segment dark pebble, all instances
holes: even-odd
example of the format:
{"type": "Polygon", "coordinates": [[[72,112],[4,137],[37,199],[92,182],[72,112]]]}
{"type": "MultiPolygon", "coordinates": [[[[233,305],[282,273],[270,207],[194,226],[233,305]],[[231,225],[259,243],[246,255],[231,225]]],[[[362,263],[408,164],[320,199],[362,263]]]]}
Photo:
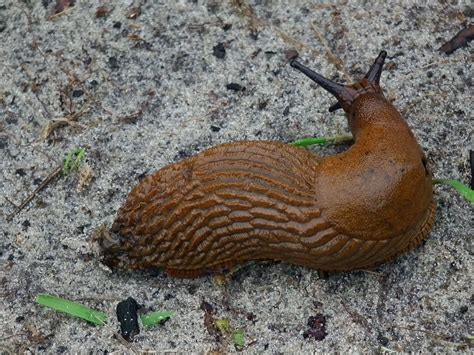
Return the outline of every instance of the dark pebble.
{"type": "Polygon", "coordinates": [[[212,314],[214,311],[214,309],[212,305],[206,301],[203,300],[201,303],[200,307],[205,313],[212,314]]]}
{"type": "Polygon", "coordinates": [[[0,138],[0,149],[3,149],[7,147],[8,146],[8,142],[7,142],[6,138],[2,138],[4,137],[0,138]]]}
{"type": "Polygon", "coordinates": [[[469,6],[466,6],[463,11],[463,14],[467,17],[474,17],[474,8],[469,6]]]}
{"type": "Polygon", "coordinates": [[[12,116],[7,116],[9,117],[6,117],[5,121],[9,124],[16,124],[18,123],[18,119],[12,116]]]}
{"type": "Polygon", "coordinates": [[[239,91],[245,91],[246,89],[246,88],[236,83],[230,83],[226,85],[226,87],[228,90],[239,91]]]}
{"type": "Polygon", "coordinates": [[[386,337],[380,334],[379,334],[377,338],[378,342],[379,340],[380,345],[385,346],[387,346],[389,343],[389,339],[386,337]]]}
{"type": "Polygon", "coordinates": [[[213,55],[218,58],[220,59],[224,59],[226,54],[226,50],[223,43],[220,43],[213,47],[213,55]]]}
{"type": "Polygon", "coordinates": [[[118,303],[116,310],[117,318],[120,324],[120,328],[122,337],[129,342],[133,341],[134,336],[136,336],[140,331],[138,321],[138,317],[137,312],[141,307],[132,297],[128,297],[127,299],[118,303]]]}
{"type": "Polygon", "coordinates": [[[198,288],[198,286],[193,284],[191,285],[187,288],[187,290],[190,295],[194,295],[196,292],[198,288]]]}
{"type": "Polygon", "coordinates": [[[0,33],[3,32],[4,32],[4,31],[7,27],[7,25],[6,20],[2,17],[0,17],[0,33]]]}
{"type": "Polygon", "coordinates": [[[109,67],[114,70],[120,69],[119,68],[119,66],[117,58],[113,57],[109,57],[108,62],[109,67]]]}
{"type": "Polygon", "coordinates": [[[210,128],[212,132],[219,132],[221,128],[217,126],[211,125],[210,128]]]}
{"type": "Polygon", "coordinates": [[[65,346],[61,346],[63,345],[57,347],[57,353],[63,353],[67,352],[68,348],[65,346]]]}
{"type": "Polygon", "coordinates": [[[320,341],[324,339],[327,335],[327,333],[325,327],[326,323],[326,319],[324,315],[323,315],[319,313],[314,316],[310,316],[307,321],[307,324],[310,329],[306,330],[303,334],[304,339],[305,338],[312,338],[316,340],[316,341],[320,341]]]}
{"type": "Polygon", "coordinates": [[[15,173],[15,174],[20,176],[21,177],[25,176],[26,174],[25,170],[22,168],[20,168],[16,170],[15,173]]]}
{"type": "Polygon", "coordinates": [[[146,170],[144,171],[138,175],[136,179],[139,181],[140,181],[147,176],[148,172],[148,170],[146,170]]]}
{"type": "Polygon", "coordinates": [[[324,316],[322,314],[318,314],[315,316],[311,316],[308,318],[307,325],[311,328],[317,328],[324,327],[325,325],[326,320],[324,316]]]}
{"type": "Polygon", "coordinates": [[[303,334],[303,336],[305,339],[309,338],[313,338],[317,341],[322,341],[327,335],[327,334],[324,329],[308,329],[310,330],[306,330],[303,334]]]}
{"type": "Polygon", "coordinates": [[[164,300],[169,300],[175,298],[175,295],[171,294],[172,293],[168,293],[164,296],[164,300]]]}
{"type": "Polygon", "coordinates": [[[260,101],[258,105],[259,110],[262,110],[266,108],[268,104],[268,100],[263,100],[265,101],[260,101]]]}
{"type": "Polygon", "coordinates": [[[75,98],[81,97],[84,93],[84,91],[79,89],[75,89],[77,90],[73,90],[72,95],[75,98]]]}

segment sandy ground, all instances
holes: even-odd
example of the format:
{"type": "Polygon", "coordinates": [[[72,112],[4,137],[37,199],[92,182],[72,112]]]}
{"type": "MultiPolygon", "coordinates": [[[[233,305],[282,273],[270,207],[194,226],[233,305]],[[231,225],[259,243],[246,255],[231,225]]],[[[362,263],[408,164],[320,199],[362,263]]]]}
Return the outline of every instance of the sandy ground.
{"type": "MultiPolygon", "coordinates": [[[[473,147],[472,44],[447,56],[438,52],[438,47],[472,20],[473,10],[460,1],[457,5],[404,1],[364,8],[353,1],[325,5],[299,2],[291,6],[269,1],[242,2],[161,1],[116,1],[100,11],[101,1],[78,1],[62,14],[53,17],[55,1],[0,1],[0,181],[1,289],[0,334],[1,350],[8,353],[31,352],[66,353],[81,351],[236,351],[230,336],[216,336],[206,328],[203,300],[212,306],[214,319],[230,319],[232,327],[244,329],[247,352],[361,351],[467,351],[473,328],[472,206],[449,189],[436,187],[437,222],[426,245],[374,271],[335,275],[324,281],[312,270],[284,264],[252,265],[236,273],[226,286],[220,286],[210,277],[189,280],[173,279],[162,273],[109,272],[98,260],[89,238],[101,224],[110,225],[119,206],[140,178],[168,164],[224,142],[246,139],[291,141],[298,138],[347,132],[345,115],[326,113],[334,99],[287,65],[286,50],[297,49],[302,61],[333,80],[360,79],[381,49],[390,52],[381,85],[409,123],[428,156],[434,176],[469,181],[468,149],[473,147]],[[131,295],[149,310],[173,310],[177,315],[161,327],[141,332],[128,348],[113,336],[119,327],[114,315],[117,302],[131,295]],[[109,326],[99,328],[34,304],[37,293],[49,293],[80,302],[111,314],[109,326]],[[25,198],[60,164],[66,153],[78,147],[87,148],[87,158],[82,170],[53,182],[10,222],[5,217],[25,198]],[[325,317],[327,337],[320,341],[304,337],[309,316],[325,317]],[[227,90],[228,83],[238,83],[245,91],[227,90]]],[[[346,147],[315,148],[319,154],[334,154],[346,147]]]]}

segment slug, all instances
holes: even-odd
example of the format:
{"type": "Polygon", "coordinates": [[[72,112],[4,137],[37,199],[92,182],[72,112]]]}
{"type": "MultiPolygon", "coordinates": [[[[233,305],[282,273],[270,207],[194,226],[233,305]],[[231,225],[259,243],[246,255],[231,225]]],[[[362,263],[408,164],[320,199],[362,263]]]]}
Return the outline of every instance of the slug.
{"type": "Polygon", "coordinates": [[[419,245],[428,235],[436,218],[432,187],[432,178],[423,152],[406,122],[391,102],[386,99],[379,84],[386,53],[382,51],[364,78],[355,84],[343,86],[327,79],[294,60],[290,64],[335,96],[338,102],[330,110],[343,109],[347,115],[349,127],[354,137],[354,144],[341,154],[322,157],[308,150],[275,141],[242,141],[219,145],[188,159],[167,166],[142,180],[131,192],[107,235],[100,239],[104,263],[113,268],[143,269],[164,268],[167,273],[176,277],[193,277],[233,267],[241,263],[254,260],[277,260],[327,272],[338,272],[372,268],[389,261],[419,245]]]}

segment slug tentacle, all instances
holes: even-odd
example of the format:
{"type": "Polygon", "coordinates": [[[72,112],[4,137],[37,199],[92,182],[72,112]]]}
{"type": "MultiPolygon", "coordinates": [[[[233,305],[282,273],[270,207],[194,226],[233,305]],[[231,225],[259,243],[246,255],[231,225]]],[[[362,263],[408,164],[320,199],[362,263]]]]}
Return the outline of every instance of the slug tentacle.
{"type": "Polygon", "coordinates": [[[381,51],[376,59],[374,63],[369,70],[365,77],[370,83],[377,87],[379,86],[380,78],[382,73],[383,67],[387,53],[386,51],[381,51]]]}
{"type": "Polygon", "coordinates": [[[139,269],[162,267],[171,275],[179,277],[197,277],[209,271],[215,271],[248,261],[268,259],[279,260],[325,271],[347,271],[378,266],[417,246],[425,239],[432,227],[435,215],[431,178],[424,154],[406,123],[396,109],[383,95],[379,83],[386,52],[382,51],[361,82],[345,86],[332,82],[295,61],[290,64],[308,76],[336,97],[339,102],[329,110],[342,108],[347,112],[349,126],[356,142],[346,151],[333,156],[321,157],[310,151],[287,144],[270,141],[245,141],[219,145],[190,158],[168,166],[145,178],[134,188],[121,208],[109,234],[99,241],[104,255],[104,263],[112,267],[139,269]]]}
{"type": "Polygon", "coordinates": [[[352,104],[356,97],[358,97],[361,93],[370,92],[382,93],[379,83],[385,60],[387,53],[386,51],[381,51],[364,78],[361,82],[350,85],[343,86],[328,79],[313,71],[295,60],[290,61],[290,65],[294,68],[302,72],[326,90],[335,96],[339,100],[328,109],[330,113],[342,108],[348,113],[348,109],[352,104]]]}

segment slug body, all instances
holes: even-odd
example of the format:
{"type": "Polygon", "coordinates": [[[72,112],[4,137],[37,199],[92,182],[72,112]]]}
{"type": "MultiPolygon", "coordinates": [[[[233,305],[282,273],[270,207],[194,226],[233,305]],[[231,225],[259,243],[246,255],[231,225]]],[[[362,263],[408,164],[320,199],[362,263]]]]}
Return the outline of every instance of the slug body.
{"type": "Polygon", "coordinates": [[[348,87],[334,83],[294,61],[291,65],[300,70],[336,97],[339,102],[329,110],[345,109],[355,142],[346,152],[328,157],[321,157],[307,150],[283,143],[270,141],[245,141],[219,145],[190,158],[168,166],[145,178],[134,188],[121,208],[108,236],[100,240],[104,255],[104,263],[112,267],[139,269],[163,267],[174,277],[195,277],[210,271],[217,271],[247,261],[264,259],[279,260],[324,271],[347,271],[364,268],[372,268],[414,248],[428,235],[434,221],[435,205],[433,200],[431,174],[427,169],[425,156],[407,124],[395,108],[384,96],[378,85],[386,53],[382,51],[363,80],[348,87]]]}

